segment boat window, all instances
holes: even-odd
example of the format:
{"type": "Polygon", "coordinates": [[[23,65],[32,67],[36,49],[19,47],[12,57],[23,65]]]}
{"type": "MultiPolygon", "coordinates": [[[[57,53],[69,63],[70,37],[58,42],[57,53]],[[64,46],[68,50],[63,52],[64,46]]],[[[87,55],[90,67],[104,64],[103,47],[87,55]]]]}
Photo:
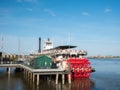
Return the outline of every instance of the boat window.
{"type": "Polygon", "coordinates": [[[70,56],[75,58],[78,57],[74,54],[73,54],[70,56]]]}

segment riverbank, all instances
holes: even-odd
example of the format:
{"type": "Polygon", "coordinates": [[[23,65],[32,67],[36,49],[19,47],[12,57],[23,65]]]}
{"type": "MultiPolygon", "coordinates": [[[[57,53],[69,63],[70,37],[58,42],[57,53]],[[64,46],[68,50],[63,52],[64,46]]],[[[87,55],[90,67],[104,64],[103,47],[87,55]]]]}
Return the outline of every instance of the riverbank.
{"type": "Polygon", "coordinates": [[[111,59],[114,58],[112,59],[116,58],[120,58],[120,56],[113,56],[109,55],[111,56],[89,56],[86,58],[93,59],[101,59],[99,58],[104,59],[109,59],[107,58],[111,59]]]}

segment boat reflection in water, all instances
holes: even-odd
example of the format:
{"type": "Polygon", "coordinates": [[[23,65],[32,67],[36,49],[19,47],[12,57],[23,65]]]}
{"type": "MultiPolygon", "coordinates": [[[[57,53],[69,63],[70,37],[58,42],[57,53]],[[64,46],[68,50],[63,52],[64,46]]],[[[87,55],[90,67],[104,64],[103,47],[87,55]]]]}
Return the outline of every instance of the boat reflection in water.
{"type": "Polygon", "coordinates": [[[70,89],[75,90],[91,90],[92,87],[94,87],[94,83],[91,79],[87,78],[83,78],[81,79],[77,79],[72,82],[72,88],[70,89]]]}
{"type": "Polygon", "coordinates": [[[28,85],[31,86],[29,89],[33,88],[31,89],[34,90],[43,90],[44,87],[44,90],[92,90],[95,86],[94,80],[93,82],[91,79],[87,78],[82,78],[80,79],[74,79],[71,84],[67,84],[69,83],[62,84],[62,82],[60,82],[57,84],[55,84],[54,80],[49,80],[51,81],[47,80],[48,81],[41,79],[40,81],[40,85],[36,87],[36,84],[35,86],[33,85],[28,85]]]}
{"type": "Polygon", "coordinates": [[[54,90],[92,90],[92,89],[95,85],[95,84],[91,79],[85,78],[81,78],[83,79],[76,79],[72,81],[72,84],[66,84],[68,85],[64,84],[66,85],[62,85],[60,84],[56,85],[56,89],[54,90]]]}
{"type": "Polygon", "coordinates": [[[64,84],[63,84],[60,82],[57,84],[56,85],[54,81],[45,81],[41,80],[40,82],[41,82],[39,86],[33,85],[28,85],[31,87],[28,89],[33,90],[42,90],[44,87],[44,90],[92,90],[95,86],[95,84],[91,79],[85,78],[81,79],[77,79],[73,80],[71,84],[66,84],[68,83],[64,84]]]}

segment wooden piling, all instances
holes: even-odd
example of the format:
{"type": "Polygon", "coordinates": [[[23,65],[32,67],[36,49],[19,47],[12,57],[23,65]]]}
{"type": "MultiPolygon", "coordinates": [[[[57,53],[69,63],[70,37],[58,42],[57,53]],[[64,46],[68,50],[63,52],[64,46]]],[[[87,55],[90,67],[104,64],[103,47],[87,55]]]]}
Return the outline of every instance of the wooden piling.
{"type": "Polygon", "coordinates": [[[25,74],[26,76],[26,70],[24,69],[23,75],[24,73],[24,78],[26,78],[25,74]]]}
{"type": "Polygon", "coordinates": [[[34,83],[35,78],[35,74],[33,73],[32,78],[34,83]]]}
{"type": "Polygon", "coordinates": [[[28,79],[28,71],[26,69],[26,79],[28,79]]]}
{"type": "Polygon", "coordinates": [[[58,84],[58,79],[59,75],[60,74],[56,73],[56,84],[58,84]]]}
{"type": "Polygon", "coordinates": [[[27,79],[29,85],[30,79],[30,72],[28,70],[28,77],[27,75],[28,78],[27,79]]]}
{"type": "Polygon", "coordinates": [[[25,70],[25,80],[27,77],[27,70],[25,70]]]}
{"type": "Polygon", "coordinates": [[[62,75],[62,83],[63,85],[65,81],[65,77],[63,73],[62,75]]]}
{"type": "Polygon", "coordinates": [[[33,75],[31,71],[30,73],[30,80],[32,80],[32,75],[33,75]]]}
{"type": "Polygon", "coordinates": [[[68,83],[71,84],[71,76],[72,75],[68,74],[68,83]]]}
{"type": "Polygon", "coordinates": [[[26,75],[25,74],[26,77],[26,81],[27,79],[27,69],[25,73],[26,75]]]}
{"type": "Polygon", "coordinates": [[[7,67],[7,73],[10,74],[10,67],[7,67]]]}
{"type": "Polygon", "coordinates": [[[37,87],[39,84],[39,74],[37,74],[37,87]]]}

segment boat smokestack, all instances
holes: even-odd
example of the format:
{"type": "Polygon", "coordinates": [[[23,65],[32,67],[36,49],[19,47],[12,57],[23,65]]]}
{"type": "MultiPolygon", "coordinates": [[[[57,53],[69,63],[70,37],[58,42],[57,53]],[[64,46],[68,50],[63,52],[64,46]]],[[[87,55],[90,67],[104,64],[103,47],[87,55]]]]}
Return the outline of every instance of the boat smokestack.
{"type": "Polygon", "coordinates": [[[40,54],[41,50],[41,38],[39,36],[39,49],[38,51],[40,54]]]}

